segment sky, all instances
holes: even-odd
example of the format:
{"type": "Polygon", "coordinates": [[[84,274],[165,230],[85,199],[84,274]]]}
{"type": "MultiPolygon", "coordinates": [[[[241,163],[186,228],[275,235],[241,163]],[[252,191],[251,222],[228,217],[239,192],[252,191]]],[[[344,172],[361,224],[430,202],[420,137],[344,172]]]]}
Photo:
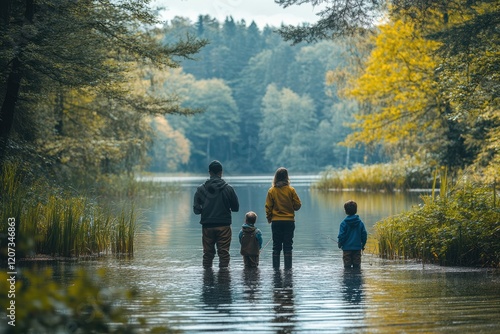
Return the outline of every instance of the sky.
{"type": "Polygon", "coordinates": [[[153,2],[157,6],[165,7],[165,11],[161,15],[162,20],[168,21],[177,16],[188,17],[193,23],[197,21],[198,16],[207,14],[217,19],[221,22],[228,16],[232,16],[235,21],[245,20],[248,26],[253,20],[261,30],[267,25],[277,27],[281,26],[282,23],[296,25],[306,22],[311,23],[317,22],[318,18],[315,14],[319,11],[319,7],[313,8],[312,4],[305,4],[298,6],[289,7],[285,9],[276,4],[273,0],[157,0],[153,2]]]}

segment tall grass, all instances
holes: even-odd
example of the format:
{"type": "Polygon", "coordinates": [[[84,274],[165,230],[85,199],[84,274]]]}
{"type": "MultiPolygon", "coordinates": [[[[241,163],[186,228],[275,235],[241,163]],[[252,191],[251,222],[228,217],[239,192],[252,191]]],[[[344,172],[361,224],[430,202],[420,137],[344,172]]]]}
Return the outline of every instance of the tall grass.
{"type": "Polygon", "coordinates": [[[356,165],[349,169],[329,169],[322,173],[321,179],[313,185],[313,188],[321,190],[346,190],[369,191],[381,191],[392,192],[398,190],[405,190],[413,188],[430,188],[432,183],[430,174],[425,169],[421,169],[409,167],[406,163],[390,163],[386,164],[364,165],[356,165]]]}
{"type": "MultiPolygon", "coordinates": [[[[447,180],[441,188],[439,196],[423,196],[423,205],[397,216],[388,218],[379,222],[375,226],[375,234],[379,254],[385,258],[419,259],[428,262],[444,265],[480,266],[500,267],[500,210],[496,202],[496,189],[493,187],[475,184],[469,181],[464,181],[450,189],[447,180]]],[[[442,176],[446,179],[446,173],[445,169],[442,176]]]]}
{"type": "MultiPolygon", "coordinates": [[[[138,219],[136,211],[133,207],[124,205],[119,209],[110,206],[106,207],[87,197],[68,193],[60,189],[54,189],[41,182],[26,182],[23,178],[23,172],[19,166],[6,164],[3,168],[0,178],[1,195],[0,202],[0,216],[3,222],[7,222],[10,217],[16,218],[16,250],[18,256],[33,256],[39,254],[67,257],[74,257],[107,253],[133,255],[135,234],[137,229],[138,219]]],[[[3,223],[0,226],[0,248],[5,248],[7,243],[7,224],[3,223]]]]}
{"type": "Polygon", "coordinates": [[[112,246],[114,253],[123,254],[133,254],[134,248],[134,237],[137,231],[136,214],[133,207],[130,211],[122,210],[117,219],[116,223],[112,237],[112,246]]]}

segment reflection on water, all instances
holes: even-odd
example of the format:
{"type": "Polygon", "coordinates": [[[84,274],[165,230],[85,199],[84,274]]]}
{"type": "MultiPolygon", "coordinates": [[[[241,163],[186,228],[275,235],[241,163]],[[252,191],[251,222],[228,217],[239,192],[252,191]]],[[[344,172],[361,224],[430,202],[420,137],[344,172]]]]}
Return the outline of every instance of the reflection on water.
{"type": "Polygon", "coordinates": [[[344,269],[342,285],[342,292],[344,301],[349,304],[358,305],[362,303],[364,298],[363,280],[362,269],[352,268],[344,269]]]}
{"type": "Polygon", "coordinates": [[[213,269],[208,269],[204,270],[203,277],[202,300],[205,306],[204,309],[214,309],[221,313],[230,313],[230,305],[232,304],[231,281],[231,272],[225,268],[224,269],[220,269],[215,274],[213,269]]]}
{"type": "Polygon", "coordinates": [[[295,312],[294,301],[293,278],[293,272],[290,270],[285,271],[284,273],[280,270],[275,270],[273,278],[273,300],[275,304],[274,308],[274,315],[273,323],[280,324],[277,328],[277,333],[292,333],[295,326],[295,312]]]}
{"type": "Polygon", "coordinates": [[[261,284],[260,269],[258,268],[245,267],[243,270],[243,280],[245,289],[243,293],[246,300],[252,304],[256,304],[258,301],[258,296],[261,284]]]}
{"type": "Polygon", "coordinates": [[[341,252],[334,241],[344,214],[342,206],[347,199],[355,199],[359,204],[359,213],[369,230],[382,217],[396,214],[420,202],[418,196],[401,194],[331,193],[325,194],[310,190],[306,185],[298,182],[297,191],[303,202],[303,207],[297,214],[297,226],[294,241],[294,266],[291,272],[273,270],[270,246],[261,253],[259,268],[244,269],[236,233],[243,222],[245,212],[253,210],[260,216],[256,224],[262,231],[265,244],[271,237],[271,229],[265,221],[264,204],[269,181],[244,184],[237,179],[235,187],[240,199],[240,212],[233,215],[233,239],[231,247],[231,262],[229,270],[204,270],[201,266],[202,251],[199,218],[191,213],[192,186],[183,187],[180,192],[164,200],[154,201],[146,212],[146,224],[138,238],[134,257],[127,259],[106,258],[92,261],[62,262],[54,264],[54,276],[62,282],[68,282],[77,266],[85,266],[90,273],[104,267],[108,269],[103,285],[137,287],[140,297],[127,303],[132,318],[144,317],[149,324],[164,325],[184,333],[370,333],[440,333],[457,332],[497,333],[500,326],[500,278],[498,271],[480,269],[448,268],[405,262],[386,261],[370,255],[363,256],[361,271],[347,271],[343,268],[341,252]]]}

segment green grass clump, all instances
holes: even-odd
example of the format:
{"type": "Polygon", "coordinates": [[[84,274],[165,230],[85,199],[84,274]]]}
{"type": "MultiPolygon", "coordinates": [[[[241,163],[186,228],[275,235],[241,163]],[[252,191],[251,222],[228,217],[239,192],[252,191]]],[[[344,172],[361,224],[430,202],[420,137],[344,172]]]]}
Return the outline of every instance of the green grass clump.
{"type": "Polygon", "coordinates": [[[424,196],[422,205],[400,215],[382,220],[375,225],[375,236],[377,240],[378,252],[382,257],[393,259],[401,258],[410,259],[418,259],[427,262],[453,266],[477,266],[500,267],[500,210],[497,199],[495,188],[465,182],[440,196],[424,196]]]}

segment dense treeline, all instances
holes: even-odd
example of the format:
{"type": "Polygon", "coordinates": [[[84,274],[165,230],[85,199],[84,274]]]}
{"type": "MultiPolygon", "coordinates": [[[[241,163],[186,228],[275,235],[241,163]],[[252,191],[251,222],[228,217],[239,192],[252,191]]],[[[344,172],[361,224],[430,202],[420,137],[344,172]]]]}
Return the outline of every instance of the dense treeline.
{"type": "MultiPolygon", "coordinates": [[[[353,163],[378,161],[380,157],[377,150],[366,156],[364,150],[338,145],[351,131],[345,123],[352,122],[356,106],[350,101],[337,97],[336,87],[327,85],[325,77],[327,72],[345,66],[350,53],[345,43],[328,41],[310,44],[306,43],[295,46],[283,41],[274,28],[266,26],[262,30],[253,22],[248,25],[245,21],[235,22],[230,16],[222,23],[208,16],[200,16],[196,23],[179,16],[164,27],[164,41],[168,43],[188,33],[210,42],[196,56],[197,60],[182,62],[182,72],[171,73],[156,90],[158,94],[175,92],[184,98],[184,106],[204,109],[203,114],[188,118],[169,115],[159,122],[168,124],[168,131],[158,131],[158,136],[151,154],[153,162],[150,170],[157,171],[185,170],[203,172],[209,160],[216,158],[225,162],[231,172],[269,172],[281,165],[285,165],[297,171],[319,171],[327,166],[346,167],[353,163]],[[184,138],[190,145],[179,145],[184,138]],[[177,150],[172,150],[170,143],[176,143],[177,150]]],[[[162,73],[152,73],[153,77],[166,75],[162,73]]]]}

